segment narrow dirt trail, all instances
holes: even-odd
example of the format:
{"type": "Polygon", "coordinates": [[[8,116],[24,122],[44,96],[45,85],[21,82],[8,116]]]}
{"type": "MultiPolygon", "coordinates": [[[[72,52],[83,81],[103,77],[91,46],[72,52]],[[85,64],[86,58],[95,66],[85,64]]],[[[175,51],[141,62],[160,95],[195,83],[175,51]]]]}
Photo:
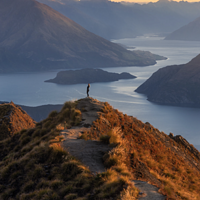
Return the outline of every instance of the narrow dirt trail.
{"type": "Polygon", "coordinates": [[[138,180],[135,180],[133,181],[135,186],[140,190],[140,195],[139,199],[142,200],[165,200],[166,198],[165,196],[159,193],[158,192],[159,189],[157,187],[150,184],[146,182],[138,180]]]}
{"type": "Polygon", "coordinates": [[[65,149],[72,155],[81,161],[84,165],[89,167],[90,170],[93,174],[98,173],[104,172],[106,170],[103,164],[103,162],[102,158],[105,153],[112,149],[107,145],[102,143],[102,142],[90,140],[86,141],[82,139],[77,139],[80,135],[85,129],[86,128],[81,128],[73,127],[69,130],[63,130],[61,133],[62,136],[64,136],[64,140],[61,145],[64,149],[65,149]]]}
{"type": "MultiPolygon", "coordinates": [[[[82,111],[82,121],[81,125],[64,130],[61,131],[61,135],[64,139],[60,145],[69,152],[73,156],[80,160],[84,165],[89,167],[90,171],[94,174],[103,172],[106,170],[104,166],[102,158],[105,153],[106,152],[112,149],[112,148],[105,144],[101,142],[93,140],[86,141],[82,139],[78,139],[83,132],[89,130],[93,122],[97,119],[100,112],[104,105],[104,103],[98,101],[92,98],[88,97],[87,98],[79,100],[77,108],[82,111]]],[[[141,191],[139,198],[141,200],[163,200],[166,198],[162,194],[158,193],[158,188],[143,181],[135,180],[133,182],[137,188],[141,191]]]]}
{"type": "Polygon", "coordinates": [[[92,122],[96,120],[98,118],[98,114],[101,110],[103,107],[103,103],[95,100],[91,98],[85,98],[80,101],[77,107],[81,110],[85,110],[82,113],[82,120],[83,120],[80,126],[73,127],[70,129],[68,129],[61,131],[61,135],[64,137],[64,141],[62,141],[61,146],[65,149],[72,155],[81,161],[84,165],[88,166],[91,172],[94,173],[104,172],[106,170],[103,164],[103,162],[102,158],[105,153],[110,150],[111,150],[111,147],[103,143],[98,141],[90,140],[86,141],[82,139],[78,139],[81,134],[85,131],[87,131],[92,124],[92,122]]]}

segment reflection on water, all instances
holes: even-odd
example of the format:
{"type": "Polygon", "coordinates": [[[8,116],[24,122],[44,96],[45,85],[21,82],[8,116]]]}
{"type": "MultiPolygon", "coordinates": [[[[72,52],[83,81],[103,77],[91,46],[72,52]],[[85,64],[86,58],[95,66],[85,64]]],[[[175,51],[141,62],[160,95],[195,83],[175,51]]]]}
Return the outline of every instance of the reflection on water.
{"type": "MultiPolygon", "coordinates": [[[[129,115],[136,117],[144,122],[150,122],[155,127],[167,134],[171,132],[177,135],[181,135],[187,139],[191,143],[195,145],[200,145],[200,133],[199,135],[200,125],[199,121],[200,115],[200,109],[192,108],[185,108],[157,105],[147,101],[145,95],[135,93],[134,90],[148,78],[158,69],[165,66],[185,63],[189,61],[200,52],[200,42],[162,41],[161,38],[148,38],[140,37],[133,39],[126,39],[116,40],[113,42],[121,43],[129,47],[136,47],[136,49],[144,50],[148,50],[154,53],[168,57],[168,60],[160,61],[154,66],[142,67],[120,67],[103,69],[112,72],[128,72],[136,76],[136,79],[126,80],[121,80],[116,82],[106,83],[99,83],[91,84],[90,92],[90,96],[99,100],[108,102],[119,110],[129,115]]],[[[44,81],[55,77],[57,72],[57,70],[45,73],[29,73],[5,75],[0,75],[0,89],[1,101],[12,101],[17,104],[33,106],[48,104],[61,104],[66,101],[78,99],[86,97],[86,90],[87,84],[80,84],[67,86],[44,82],[44,81]]]]}

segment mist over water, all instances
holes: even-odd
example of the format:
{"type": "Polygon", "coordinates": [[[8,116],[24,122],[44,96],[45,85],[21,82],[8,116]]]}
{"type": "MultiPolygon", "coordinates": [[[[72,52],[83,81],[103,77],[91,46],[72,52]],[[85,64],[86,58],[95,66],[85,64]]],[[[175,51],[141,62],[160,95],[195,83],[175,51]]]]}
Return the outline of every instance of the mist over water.
{"type": "MultiPolygon", "coordinates": [[[[159,37],[139,37],[132,39],[125,39],[115,40],[112,42],[120,43],[127,46],[130,49],[136,48],[136,50],[147,50],[166,57],[169,59],[162,61],[158,61],[157,65],[144,67],[127,67],[107,68],[103,70],[111,72],[128,72],[136,76],[136,79],[126,80],[121,80],[116,82],[91,84],[90,92],[90,96],[101,101],[107,101],[115,108],[127,114],[135,117],[144,122],[150,122],[155,127],[167,134],[171,132],[177,135],[181,135],[187,139],[191,143],[195,145],[199,150],[200,144],[200,125],[199,121],[200,117],[200,109],[194,108],[187,108],[168,106],[163,106],[152,103],[146,100],[146,96],[133,91],[156,71],[160,68],[168,65],[181,64],[189,62],[193,58],[200,53],[200,42],[167,41],[163,40],[159,37]]],[[[38,73],[0,74],[0,101],[12,101],[17,104],[31,106],[35,106],[47,104],[62,104],[66,101],[78,99],[86,97],[86,90],[87,84],[67,85],[61,85],[43,82],[44,81],[55,77],[58,71],[50,71],[52,72],[38,73]]]]}

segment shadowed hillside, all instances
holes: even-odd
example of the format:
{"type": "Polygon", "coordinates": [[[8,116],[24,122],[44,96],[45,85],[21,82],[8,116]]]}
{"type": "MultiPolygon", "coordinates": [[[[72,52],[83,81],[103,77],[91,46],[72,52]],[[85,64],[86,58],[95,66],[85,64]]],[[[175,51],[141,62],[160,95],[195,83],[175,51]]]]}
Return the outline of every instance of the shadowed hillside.
{"type": "Polygon", "coordinates": [[[165,40],[175,40],[192,41],[200,41],[200,17],[195,20],[184,26],[173,32],[166,37],[165,40]]]}
{"type": "Polygon", "coordinates": [[[179,106],[196,107],[200,107],[200,95],[199,91],[200,85],[200,55],[198,55],[188,63],[183,65],[170,66],[160,69],[156,72],[144,83],[136,89],[136,92],[142,93],[147,95],[148,99],[149,100],[156,103],[162,104],[179,106]]]}
{"type": "MultiPolygon", "coordinates": [[[[169,136],[155,128],[150,123],[144,123],[133,117],[128,116],[111,107],[108,103],[104,103],[91,98],[86,98],[73,102],[66,102],[60,112],[54,111],[49,114],[48,118],[37,124],[35,128],[24,130],[7,139],[0,141],[0,148],[1,152],[0,163],[0,198],[4,200],[9,199],[23,200],[28,199],[38,200],[43,199],[53,199],[102,200],[111,199],[134,200],[140,197],[138,192],[137,185],[141,184],[144,186],[148,182],[158,187],[160,192],[166,195],[167,199],[200,199],[199,189],[200,185],[199,181],[200,175],[200,153],[181,136],[174,136],[171,132],[169,136]],[[99,147],[104,147],[104,151],[97,154],[103,157],[97,163],[103,161],[105,169],[97,174],[92,174],[90,170],[94,171],[97,158],[93,156],[94,162],[90,165],[90,160],[85,159],[85,156],[96,155],[95,152],[86,151],[86,147],[96,144],[96,148],[91,151],[97,151],[99,147]],[[77,161],[75,157],[79,157],[80,161],[77,161]],[[76,143],[85,145],[72,145],[76,143]],[[106,148],[110,152],[104,152],[106,148]]],[[[152,194],[158,194],[156,191],[152,194]]],[[[164,199],[163,195],[160,199],[164,199]]],[[[146,192],[144,189],[144,196],[146,192]]]]}
{"type": "Polygon", "coordinates": [[[129,66],[136,65],[143,66],[155,64],[155,59],[163,59],[163,57],[156,56],[150,53],[142,52],[131,52],[116,44],[110,42],[88,31],[70,19],[49,7],[34,0],[0,0],[0,24],[1,28],[0,37],[0,72],[23,71],[31,71],[52,69],[77,68],[86,68],[122,66],[129,66]]]}

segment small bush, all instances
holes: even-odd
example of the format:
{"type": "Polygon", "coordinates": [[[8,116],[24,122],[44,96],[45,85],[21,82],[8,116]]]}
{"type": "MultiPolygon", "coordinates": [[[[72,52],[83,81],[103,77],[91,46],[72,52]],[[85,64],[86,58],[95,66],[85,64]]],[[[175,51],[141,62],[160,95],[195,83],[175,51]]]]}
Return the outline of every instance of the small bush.
{"type": "Polygon", "coordinates": [[[48,180],[42,179],[39,180],[41,181],[37,184],[36,189],[47,188],[48,188],[50,184],[48,180]]]}
{"type": "Polygon", "coordinates": [[[35,196],[35,194],[33,193],[28,193],[30,194],[24,193],[22,193],[19,198],[19,200],[29,200],[34,198],[35,196]]]}
{"type": "Polygon", "coordinates": [[[15,179],[19,177],[19,176],[23,174],[22,170],[18,170],[14,172],[10,175],[11,180],[12,179],[15,179]]]}
{"type": "Polygon", "coordinates": [[[58,114],[59,113],[55,110],[56,111],[52,111],[49,115],[48,118],[53,118],[57,116],[58,114]]]}
{"type": "Polygon", "coordinates": [[[65,102],[65,103],[61,111],[61,112],[66,109],[70,109],[75,106],[73,104],[75,103],[71,102],[65,102]]]}
{"type": "Polygon", "coordinates": [[[55,192],[53,191],[49,188],[45,188],[43,189],[37,190],[34,192],[36,196],[37,199],[39,200],[40,199],[44,199],[44,196],[46,200],[49,198],[50,200],[50,196],[55,192]]]}
{"type": "Polygon", "coordinates": [[[40,165],[35,165],[35,166],[33,171],[29,173],[29,176],[33,179],[31,180],[35,180],[39,179],[45,175],[45,172],[42,166],[40,165]]]}
{"type": "Polygon", "coordinates": [[[38,129],[36,130],[35,130],[32,136],[33,138],[38,137],[40,137],[40,130],[38,129]]]}
{"type": "Polygon", "coordinates": [[[68,183],[67,186],[62,187],[60,190],[60,192],[61,196],[65,196],[70,193],[71,193],[73,189],[73,185],[68,183]]]}
{"type": "Polygon", "coordinates": [[[70,194],[69,194],[64,197],[64,200],[72,200],[76,198],[77,198],[77,194],[72,194],[74,193],[70,194]]]}
{"type": "Polygon", "coordinates": [[[109,144],[110,136],[106,135],[101,135],[100,137],[100,141],[106,144],[109,144]]]}
{"type": "Polygon", "coordinates": [[[31,137],[27,135],[27,136],[22,139],[20,143],[21,146],[23,146],[30,142],[31,141],[31,137]]]}
{"type": "Polygon", "coordinates": [[[68,108],[64,110],[61,114],[62,114],[61,117],[61,118],[66,119],[70,119],[71,111],[72,110],[69,110],[68,108]]]}
{"type": "Polygon", "coordinates": [[[107,144],[118,144],[122,141],[121,136],[121,132],[117,129],[119,128],[114,128],[116,129],[113,129],[110,131],[105,135],[101,135],[100,137],[100,141],[101,141],[107,144]]]}
{"type": "Polygon", "coordinates": [[[56,189],[57,189],[63,185],[63,181],[58,179],[56,179],[50,182],[50,187],[55,190],[56,189]]]}
{"type": "Polygon", "coordinates": [[[79,165],[77,161],[69,161],[71,162],[66,162],[62,164],[61,168],[63,175],[63,180],[65,180],[73,178],[78,174],[79,174],[83,171],[82,170],[78,165],[79,165]]]}
{"type": "Polygon", "coordinates": [[[12,173],[13,172],[16,170],[20,170],[20,165],[18,161],[14,161],[10,163],[6,166],[5,166],[1,172],[1,177],[4,179],[8,178],[12,173]]]}
{"type": "Polygon", "coordinates": [[[44,129],[45,128],[49,128],[51,126],[52,122],[50,120],[46,122],[43,124],[44,129]]]}
{"type": "Polygon", "coordinates": [[[58,164],[56,163],[62,163],[65,158],[66,154],[67,155],[69,154],[65,151],[64,151],[62,147],[60,146],[55,145],[51,150],[51,155],[49,157],[49,161],[48,159],[49,163],[53,164],[54,163],[58,164]]]}
{"type": "Polygon", "coordinates": [[[125,188],[121,194],[121,200],[136,200],[138,196],[139,192],[139,190],[131,185],[129,185],[126,190],[125,188]]]}
{"type": "Polygon", "coordinates": [[[35,185],[33,181],[31,180],[29,180],[29,181],[25,183],[22,189],[24,192],[28,193],[33,190],[35,185]]]}
{"type": "Polygon", "coordinates": [[[21,135],[20,140],[21,140],[28,136],[28,132],[27,134],[26,130],[24,130],[20,132],[21,135]]]}

